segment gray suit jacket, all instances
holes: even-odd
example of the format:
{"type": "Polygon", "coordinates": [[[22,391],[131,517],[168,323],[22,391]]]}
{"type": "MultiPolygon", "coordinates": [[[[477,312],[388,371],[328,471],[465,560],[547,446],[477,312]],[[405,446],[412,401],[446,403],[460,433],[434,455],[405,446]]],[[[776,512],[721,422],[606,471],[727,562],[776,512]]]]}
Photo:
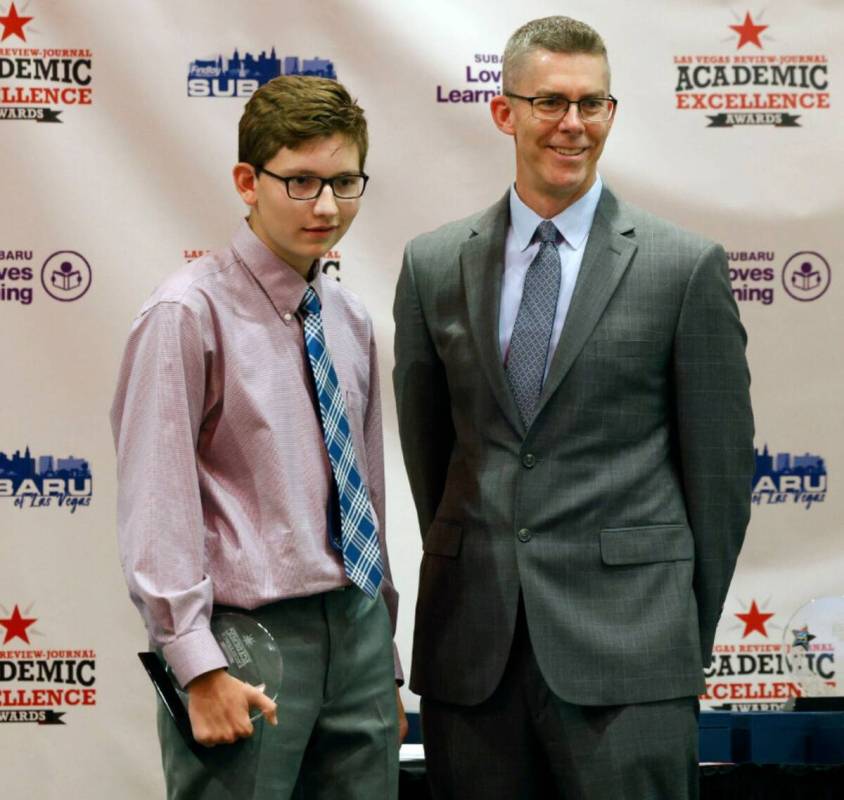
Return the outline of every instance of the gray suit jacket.
{"type": "Polygon", "coordinates": [[[703,690],[702,667],[709,662],[715,630],[748,522],[753,461],[753,432],[744,332],[731,293],[724,249],[619,201],[605,188],[598,205],[572,302],[531,427],[525,430],[508,385],[498,344],[498,312],[509,211],[507,195],[486,211],[412,240],[406,250],[394,308],[396,327],[394,380],[403,453],[424,540],[415,628],[411,688],[424,697],[466,705],[482,702],[497,687],[509,653],[521,590],[536,658],[549,687],[564,700],[585,705],[641,702],[695,694],[703,690]]]}

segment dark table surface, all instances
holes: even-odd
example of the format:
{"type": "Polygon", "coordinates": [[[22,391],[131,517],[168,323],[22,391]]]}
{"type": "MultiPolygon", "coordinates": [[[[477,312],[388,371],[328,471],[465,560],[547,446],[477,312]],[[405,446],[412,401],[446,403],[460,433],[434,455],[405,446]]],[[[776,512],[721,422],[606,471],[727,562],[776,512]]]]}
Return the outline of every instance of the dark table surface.
{"type": "MultiPolygon", "coordinates": [[[[701,800],[844,800],[844,712],[701,712],[700,719],[701,800]]],[[[400,800],[430,800],[425,775],[424,760],[401,763],[400,800]]],[[[412,732],[418,733],[418,720],[414,720],[412,732]]]]}

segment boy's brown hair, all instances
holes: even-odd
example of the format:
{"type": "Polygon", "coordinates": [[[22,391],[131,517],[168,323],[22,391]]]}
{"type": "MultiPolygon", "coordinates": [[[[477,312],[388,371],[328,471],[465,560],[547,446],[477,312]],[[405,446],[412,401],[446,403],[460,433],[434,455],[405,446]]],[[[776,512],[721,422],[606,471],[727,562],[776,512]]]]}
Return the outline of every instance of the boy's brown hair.
{"type": "Polygon", "coordinates": [[[314,76],[280,76],[261,86],[247,102],[239,124],[239,161],[260,167],[273,158],[282,147],[295,149],[306,141],[339,133],[344,135],[358,147],[362,170],[368,150],[367,125],[363,110],[351,97],[343,85],[336,81],[314,76]]]}

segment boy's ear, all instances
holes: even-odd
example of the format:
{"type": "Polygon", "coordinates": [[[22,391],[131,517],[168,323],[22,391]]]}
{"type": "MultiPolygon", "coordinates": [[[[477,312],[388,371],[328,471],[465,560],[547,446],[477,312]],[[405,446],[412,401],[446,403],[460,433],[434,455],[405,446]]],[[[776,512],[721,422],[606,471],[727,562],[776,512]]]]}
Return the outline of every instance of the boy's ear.
{"type": "Polygon", "coordinates": [[[242,199],[247,205],[252,206],[256,205],[257,201],[257,175],[253,166],[244,162],[238,162],[233,168],[232,174],[235,187],[242,199]]]}

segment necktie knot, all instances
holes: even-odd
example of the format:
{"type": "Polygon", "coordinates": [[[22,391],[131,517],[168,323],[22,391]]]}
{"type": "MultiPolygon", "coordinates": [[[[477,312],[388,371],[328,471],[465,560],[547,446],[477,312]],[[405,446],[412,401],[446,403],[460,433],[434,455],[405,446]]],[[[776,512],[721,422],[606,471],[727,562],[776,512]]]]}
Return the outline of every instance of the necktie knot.
{"type": "Polygon", "coordinates": [[[321,311],[321,305],[320,300],[316,292],[312,286],[308,285],[300,305],[300,310],[304,316],[313,315],[319,315],[321,311]]]}
{"type": "Polygon", "coordinates": [[[552,243],[556,244],[559,234],[558,230],[553,222],[549,220],[544,220],[537,226],[536,233],[537,238],[543,243],[552,243]]]}

